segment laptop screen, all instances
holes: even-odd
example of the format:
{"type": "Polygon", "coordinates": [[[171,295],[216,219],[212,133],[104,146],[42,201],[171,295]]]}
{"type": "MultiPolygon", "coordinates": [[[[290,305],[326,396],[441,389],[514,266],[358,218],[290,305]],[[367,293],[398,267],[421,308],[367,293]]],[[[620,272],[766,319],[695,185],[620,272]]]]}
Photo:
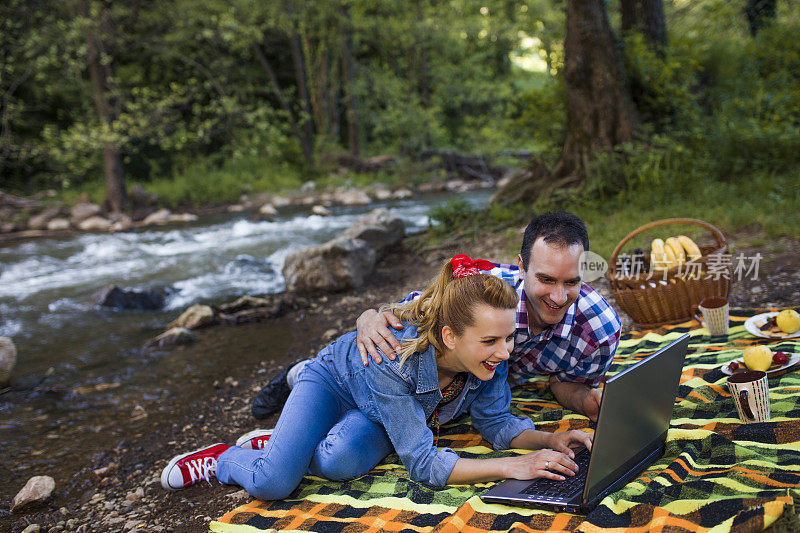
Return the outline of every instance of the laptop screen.
{"type": "Polygon", "coordinates": [[[668,429],[671,418],[680,375],[688,345],[688,334],[629,368],[608,379],[605,385],[586,485],[585,501],[589,501],[618,478],[618,470],[629,468],[655,446],[660,446],[662,433],[668,429]]]}

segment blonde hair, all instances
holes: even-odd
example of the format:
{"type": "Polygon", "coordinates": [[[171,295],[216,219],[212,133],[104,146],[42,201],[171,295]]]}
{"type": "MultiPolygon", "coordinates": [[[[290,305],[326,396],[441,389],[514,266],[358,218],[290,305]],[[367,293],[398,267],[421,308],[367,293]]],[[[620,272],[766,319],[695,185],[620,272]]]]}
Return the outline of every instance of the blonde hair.
{"type": "Polygon", "coordinates": [[[475,325],[475,310],[477,305],[483,304],[495,309],[515,309],[518,302],[518,296],[509,284],[493,276],[486,274],[478,274],[455,279],[450,261],[446,261],[439,274],[420,297],[415,301],[392,305],[387,308],[403,322],[417,325],[418,338],[404,340],[401,345],[400,364],[404,364],[408,357],[416,352],[422,352],[432,345],[438,358],[443,352],[442,327],[449,326],[458,337],[469,327],[475,325]]]}

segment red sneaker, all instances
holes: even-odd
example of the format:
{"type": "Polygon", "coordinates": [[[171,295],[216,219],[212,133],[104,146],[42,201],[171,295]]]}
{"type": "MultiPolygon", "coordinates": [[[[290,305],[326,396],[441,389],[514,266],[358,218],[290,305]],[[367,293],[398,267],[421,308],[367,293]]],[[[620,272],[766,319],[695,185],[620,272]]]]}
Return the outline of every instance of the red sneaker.
{"type": "Polygon", "coordinates": [[[236,445],[242,448],[259,450],[264,448],[272,433],[273,433],[273,429],[256,429],[243,435],[237,440],[236,445]]]}
{"type": "Polygon", "coordinates": [[[173,457],[161,474],[161,483],[164,488],[170,490],[176,490],[188,487],[202,480],[210,481],[210,477],[216,477],[217,460],[220,455],[231,447],[222,443],[218,443],[194,451],[173,457]]]}

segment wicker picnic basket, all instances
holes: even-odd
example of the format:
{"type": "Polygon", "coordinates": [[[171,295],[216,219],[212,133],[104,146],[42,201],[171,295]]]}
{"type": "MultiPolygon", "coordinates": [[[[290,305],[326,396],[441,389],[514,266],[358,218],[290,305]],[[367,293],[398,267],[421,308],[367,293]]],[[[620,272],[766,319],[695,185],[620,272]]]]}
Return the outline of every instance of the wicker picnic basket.
{"type": "Polygon", "coordinates": [[[730,291],[731,279],[729,266],[720,269],[721,262],[717,261],[712,276],[709,272],[708,263],[710,257],[727,253],[727,241],[716,227],[703,221],[689,218],[673,218],[654,221],[640,227],[627,235],[615,248],[609,262],[608,277],[612,293],[619,308],[629,315],[641,328],[652,328],[684,321],[692,317],[692,306],[698,304],[705,298],[713,296],[727,297],[730,291]],[[637,235],[657,227],[672,224],[681,224],[698,226],[708,231],[716,243],[712,245],[698,245],[702,257],[694,261],[691,274],[687,274],[689,264],[674,266],[668,270],[649,273],[649,254],[645,254],[644,261],[645,268],[641,274],[625,272],[618,270],[618,256],[625,245],[637,235]]]}

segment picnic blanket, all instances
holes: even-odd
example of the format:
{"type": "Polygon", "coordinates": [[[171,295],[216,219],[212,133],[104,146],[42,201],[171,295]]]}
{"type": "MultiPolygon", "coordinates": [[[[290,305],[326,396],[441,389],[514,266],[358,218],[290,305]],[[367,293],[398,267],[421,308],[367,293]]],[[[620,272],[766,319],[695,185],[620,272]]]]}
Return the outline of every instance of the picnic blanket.
{"type": "MultiPolygon", "coordinates": [[[[437,490],[412,481],[396,455],[391,455],[367,475],[350,482],[333,482],[308,475],[290,498],[278,501],[254,500],[235,509],[209,525],[214,532],[249,533],[262,530],[333,532],[424,531],[597,531],[601,530],[756,531],[772,525],[779,529],[800,530],[795,505],[800,499],[800,372],[796,367],[783,375],[769,378],[772,419],[767,423],[741,424],[720,366],[740,356],[742,347],[760,343],[785,352],[800,353],[800,339],[778,341],[753,337],[744,330],[743,321],[756,312],[741,310],[732,312],[730,336],[721,339],[709,337],[707,331],[692,321],[650,331],[628,333],[622,338],[610,372],[617,373],[690,330],[691,339],[663,457],[620,490],[606,497],[588,516],[485,503],[478,497],[495,483],[450,486],[437,490]]],[[[513,389],[513,412],[530,417],[541,430],[552,431],[589,428],[588,419],[560,407],[540,378],[513,389]]],[[[493,451],[464,417],[442,427],[439,445],[451,447],[463,457],[496,457],[523,451],[493,451]]]]}

